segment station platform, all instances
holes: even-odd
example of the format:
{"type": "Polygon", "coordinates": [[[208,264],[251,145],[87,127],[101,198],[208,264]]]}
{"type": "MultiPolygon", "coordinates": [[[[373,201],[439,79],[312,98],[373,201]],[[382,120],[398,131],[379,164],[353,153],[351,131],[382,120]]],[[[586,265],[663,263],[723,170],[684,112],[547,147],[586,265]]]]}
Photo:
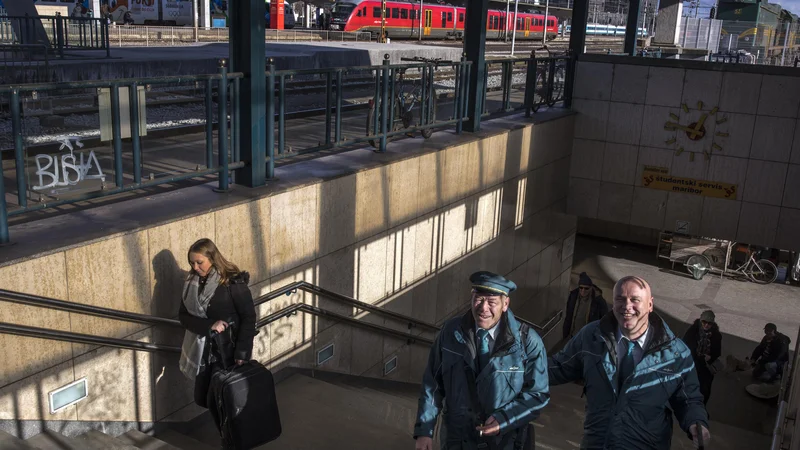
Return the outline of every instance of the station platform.
{"type": "MultiPolygon", "coordinates": [[[[218,60],[229,57],[228,43],[212,43],[178,47],[157,47],[115,48],[111,50],[111,58],[105,58],[105,51],[74,52],[68,59],[49,61],[50,82],[90,80],[205,74],[218,72],[218,60]]],[[[267,42],[266,47],[266,58],[273,58],[278,70],[381,65],[385,54],[389,54],[391,63],[401,63],[401,58],[419,56],[429,58],[439,58],[456,61],[460,59],[462,52],[460,48],[400,43],[385,44],[373,42],[267,42]]]]}

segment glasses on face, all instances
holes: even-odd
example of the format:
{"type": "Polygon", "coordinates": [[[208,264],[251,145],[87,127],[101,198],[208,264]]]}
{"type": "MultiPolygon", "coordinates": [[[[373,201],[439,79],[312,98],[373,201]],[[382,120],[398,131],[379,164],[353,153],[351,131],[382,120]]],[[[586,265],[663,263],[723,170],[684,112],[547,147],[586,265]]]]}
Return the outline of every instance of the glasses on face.
{"type": "Polygon", "coordinates": [[[582,291],[586,291],[591,289],[591,287],[587,286],[579,286],[579,290],[582,291]]]}

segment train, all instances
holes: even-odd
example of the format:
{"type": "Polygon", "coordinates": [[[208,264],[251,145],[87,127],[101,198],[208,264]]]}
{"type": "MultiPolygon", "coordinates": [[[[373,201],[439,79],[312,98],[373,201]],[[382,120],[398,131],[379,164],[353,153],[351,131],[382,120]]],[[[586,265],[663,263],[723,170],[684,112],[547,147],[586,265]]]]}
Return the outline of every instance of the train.
{"type": "Polygon", "coordinates": [[[780,64],[782,59],[786,62],[792,62],[794,58],[800,56],[800,21],[796,15],[776,4],[765,1],[755,2],[745,2],[729,0],[720,0],[716,9],[712,14],[713,18],[723,21],[719,47],[722,52],[751,54],[758,63],[775,64],[780,64]]]}
{"type": "MultiPolygon", "coordinates": [[[[626,26],[605,25],[607,24],[589,23],[586,28],[586,34],[591,35],[620,36],[625,36],[626,32],[626,26]]],[[[560,24],[558,30],[559,34],[569,35],[571,31],[571,25],[566,25],[565,29],[563,24],[560,24]]],[[[646,28],[638,27],[638,37],[646,37],[648,34],[646,28]]]]}
{"type": "Polygon", "coordinates": [[[48,11],[49,15],[54,7],[65,16],[76,17],[110,17],[111,21],[118,24],[125,24],[125,15],[129,10],[134,24],[138,25],[193,26],[193,11],[192,0],[101,0],[99,13],[91,10],[91,0],[35,0],[34,5],[41,11],[48,11]]]}
{"type": "MultiPolygon", "coordinates": [[[[435,4],[423,4],[424,14],[420,13],[419,3],[399,2],[386,2],[385,32],[388,38],[395,39],[420,38],[420,29],[423,39],[441,39],[454,38],[458,39],[463,37],[466,12],[465,8],[435,4]]],[[[370,32],[374,38],[379,38],[381,31],[381,13],[382,1],[366,0],[359,3],[343,2],[336,2],[331,9],[330,29],[334,31],[359,32],[370,32]]],[[[547,39],[554,39],[558,33],[558,22],[556,16],[548,16],[545,23],[545,15],[525,13],[518,13],[516,23],[516,39],[537,39],[541,40],[546,28],[547,39]]],[[[505,11],[490,10],[488,14],[486,39],[502,39],[511,36],[514,30],[514,13],[510,12],[507,17],[505,11]]]]}

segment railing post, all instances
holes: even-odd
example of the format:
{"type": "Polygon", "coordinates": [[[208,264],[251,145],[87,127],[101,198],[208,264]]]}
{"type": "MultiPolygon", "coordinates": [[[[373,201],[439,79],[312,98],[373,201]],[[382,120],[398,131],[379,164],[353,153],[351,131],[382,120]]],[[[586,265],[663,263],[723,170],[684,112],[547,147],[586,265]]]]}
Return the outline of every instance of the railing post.
{"type": "Polygon", "coordinates": [[[428,70],[428,65],[427,63],[422,66],[421,72],[421,77],[420,81],[421,85],[420,116],[420,126],[424,126],[428,124],[427,107],[427,97],[430,95],[428,90],[430,88],[427,84],[428,70]]]}
{"type": "Polygon", "coordinates": [[[63,18],[60,13],[57,13],[55,23],[56,21],[56,44],[59,58],[64,58],[64,50],[65,42],[64,29],[63,18]]]}
{"type": "Polygon", "coordinates": [[[456,114],[457,116],[456,133],[461,135],[463,128],[463,103],[465,95],[464,95],[466,60],[466,56],[462,54],[460,61],[457,78],[456,89],[456,114]]]}
{"type": "Polygon", "coordinates": [[[233,118],[231,126],[231,131],[233,147],[233,162],[240,162],[240,127],[241,119],[240,115],[241,111],[240,102],[241,102],[240,95],[240,78],[236,77],[233,81],[233,96],[232,100],[233,110],[233,118]]]}
{"type": "Polygon", "coordinates": [[[133,82],[129,87],[130,119],[131,138],[133,157],[133,165],[134,183],[137,184],[141,183],[141,149],[140,138],[139,105],[138,86],[136,82],[133,82]]]}
{"type": "Polygon", "coordinates": [[[525,107],[525,117],[530,117],[536,90],[536,68],[537,64],[536,57],[536,51],[532,49],[526,72],[526,80],[524,97],[525,107]]]}
{"type": "Polygon", "coordinates": [[[571,49],[568,53],[567,63],[566,68],[564,92],[564,108],[571,108],[572,102],[573,87],[573,83],[576,61],[576,55],[571,49]]]}
{"type": "Polygon", "coordinates": [[[105,45],[106,53],[106,57],[110,59],[110,48],[109,25],[107,20],[103,20],[101,24],[101,29],[103,36],[102,35],[103,42],[104,47],[105,45]]]}
{"type": "Polygon", "coordinates": [[[282,155],[285,151],[285,75],[279,75],[278,102],[278,155],[282,155]]]}
{"type": "Polygon", "coordinates": [[[205,129],[206,139],[206,165],[207,169],[211,169],[213,165],[213,111],[212,107],[213,103],[212,98],[213,82],[211,79],[207,79],[205,83],[205,91],[206,125],[205,129]]]}
{"type": "Polygon", "coordinates": [[[386,152],[388,122],[388,105],[389,101],[388,96],[389,84],[389,76],[390,66],[389,55],[385,53],[383,63],[381,89],[380,120],[381,132],[379,152],[386,152]]]}
{"type": "Polygon", "coordinates": [[[556,61],[554,58],[550,58],[548,65],[547,91],[547,100],[549,106],[554,100],[553,95],[554,81],[556,65],[556,61]]]}
{"type": "Polygon", "coordinates": [[[121,129],[119,90],[119,85],[115,83],[111,87],[110,97],[111,95],[113,145],[114,159],[115,182],[117,188],[123,188],[123,169],[122,152],[121,129]]]}
{"type": "Polygon", "coordinates": [[[14,140],[15,156],[15,164],[18,194],[18,202],[21,207],[27,207],[27,192],[25,175],[23,139],[19,89],[13,89],[11,93],[10,100],[11,104],[12,132],[14,140]]]}
{"type": "Polygon", "coordinates": [[[267,95],[266,116],[267,121],[266,132],[267,168],[267,179],[274,178],[275,154],[274,149],[275,145],[274,138],[274,122],[275,110],[274,106],[275,100],[275,72],[274,59],[270,58],[268,62],[267,73],[267,82],[266,91],[267,95]]]}
{"type": "Polygon", "coordinates": [[[220,76],[221,76],[218,85],[218,155],[220,171],[219,174],[219,187],[214,191],[219,192],[227,192],[229,188],[228,159],[229,161],[228,150],[228,143],[227,96],[228,85],[227,81],[228,73],[226,59],[219,60],[220,76]]]}
{"type": "Polygon", "coordinates": [[[336,113],[335,136],[335,144],[337,145],[341,142],[342,120],[342,112],[343,102],[342,95],[343,89],[342,82],[343,78],[342,69],[337,70],[336,83],[336,113]]]}
{"type": "Polygon", "coordinates": [[[331,131],[332,126],[331,122],[332,108],[332,74],[329,70],[326,73],[326,90],[325,123],[325,139],[324,141],[326,146],[330,145],[331,139],[331,131]]]}

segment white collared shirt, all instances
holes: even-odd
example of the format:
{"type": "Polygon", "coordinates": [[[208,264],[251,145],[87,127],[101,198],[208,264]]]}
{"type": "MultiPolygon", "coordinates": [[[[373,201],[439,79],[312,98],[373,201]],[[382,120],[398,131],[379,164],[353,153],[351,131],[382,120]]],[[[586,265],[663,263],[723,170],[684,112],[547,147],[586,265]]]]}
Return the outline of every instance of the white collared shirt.
{"type": "MultiPolygon", "coordinates": [[[[643,357],[648,335],[649,335],[649,323],[648,327],[640,337],[633,342],[635,343],[633,352],[634,362],[634,367],[639,364],[643,357]]],[[[620,367],[623,359],[627,353],[627,343],[629,339],[623,336],[620,330],[618,329],[616,334],[617,342],[617,367],[620,367]]]]}
{"type": "MultiPolygon", "coordinates": [[[[491,354],[493,349],[494,343],[496,339],[496,335],[498,331],[498,330],[500,322],[499,320],[495,326],[488,330],[490,339],[489,340],[489,353],[491,354]]],[[[476,333],[476,341],[477,339],[477,330],[481,328],[477,327],[477,325],[475,329],[476,333]]]]}

